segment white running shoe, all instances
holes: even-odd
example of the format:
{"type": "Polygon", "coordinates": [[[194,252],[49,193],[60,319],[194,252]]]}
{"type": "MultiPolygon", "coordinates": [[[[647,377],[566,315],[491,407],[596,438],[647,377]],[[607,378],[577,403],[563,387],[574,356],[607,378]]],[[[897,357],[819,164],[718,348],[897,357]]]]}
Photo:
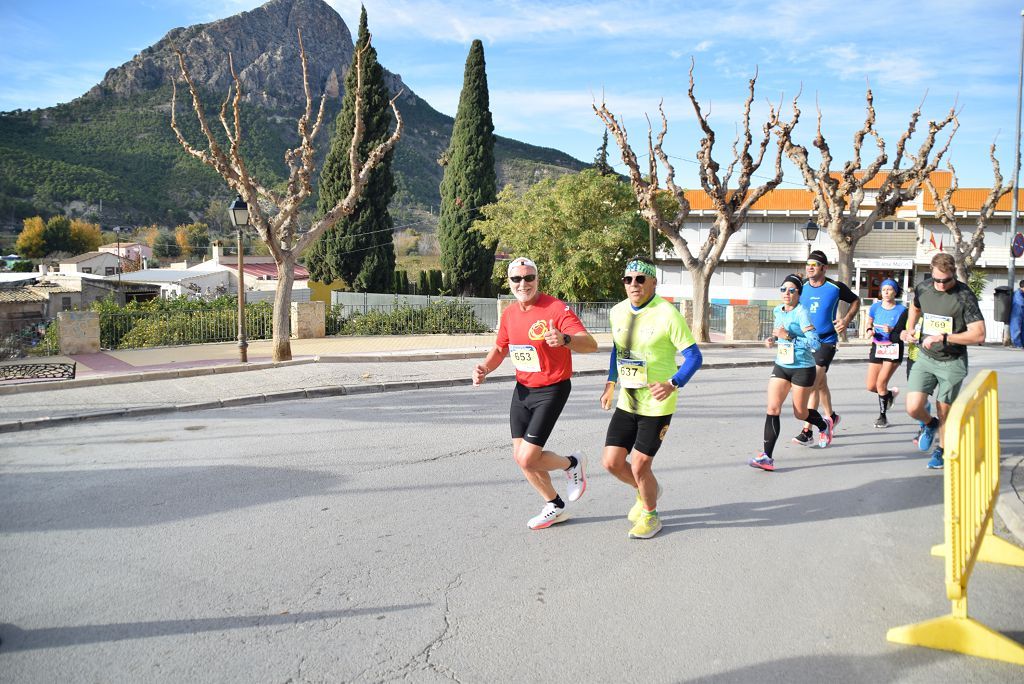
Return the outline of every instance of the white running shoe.
{"type": "Polygon", "coordinates": [[[540,514],[532,518],[528,522],[528,528],[535,530],[543,529],[568,519],[569,515],[565,508],[556,507],[553,503],[548,502],[542,510],[540,514]]]}
{"type": "Polygon", "coordinates": [[[585,472],[586,458],[581,452],[577,451],[571,455],[577,459],[577,465],[565,471],[567,481],[567,498],[568,502],[574,502],[581,498],[586,489],[587,484],[585,472]]]}

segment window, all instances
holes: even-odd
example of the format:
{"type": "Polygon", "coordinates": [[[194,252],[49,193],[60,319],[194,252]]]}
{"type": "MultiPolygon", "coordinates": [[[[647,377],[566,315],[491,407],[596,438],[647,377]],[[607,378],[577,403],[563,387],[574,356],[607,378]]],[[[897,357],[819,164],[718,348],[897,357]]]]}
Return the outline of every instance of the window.
{"type": "Polygon", "coordinates": [[[108,276],[116,274],[115,273],[115,268],[113,267],[105,267],[105,271],[104,275],[108,276]]]}
{"type": "Polygon", "coordinates": [[[63,311],[71,310],[72,304],[71,297],[61,297],[61,306],[63,311]]]}
{"type": "Polygon", "coordinates": [[[900,220],[898,221],[890,220],[884,221],[876,221],[872,227],[876,230],[916,230],[916,223],[913,221],[900,220]]]}
{"type": "Polygon", "coordinates": [[[83,267],[82,270],[83,273],[91,274],[92,272],[92,268],[90,267],[83,267]]]}

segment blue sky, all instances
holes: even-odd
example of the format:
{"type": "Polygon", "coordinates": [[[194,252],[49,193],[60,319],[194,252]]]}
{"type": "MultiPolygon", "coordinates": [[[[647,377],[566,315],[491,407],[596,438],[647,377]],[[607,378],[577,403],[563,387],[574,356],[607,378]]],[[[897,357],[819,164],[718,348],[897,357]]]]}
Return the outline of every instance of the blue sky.
{"type": "MultiPolygon", "coordinates": [[[[794,137],[809,147],[814,134],[815,100],[821,105],[824,132],[838,165],[850,155],[852,134],[863,122],[865,84],[873,87],[879,128],[891,149],[922,98],[924,119],[941,118],[954,103],[963,111],[951,154],[963,187],[987,187],[993,182],[987,147],[995,140],[1007,180],[1012,171],[1022,6],[1000,1],[931,0],[927,3],[797,1],[639,2],[595,0],[584,2],[482,2],[471,0],[364,0],[380,61],[437,109],[454,115],[469,43],[476,37],[484,41],[492,108],[498,134],[563,150],[585,161],[592,161],[603,130],[590,105],[604,94],[611,109],[624,119],[636,149],[645,148],[645,113],[655,114],[662,98],[671,124],[665,147],[675,159],[679,179],[693,188],[697,183],[693,160],[700,136],[686,93],[690,57],[696,60],[696,91],[718,134],[719,159],[725,164],[750,75],[759,69],[755,122],[759,127],[769,100],[783,103],[785,113],[801,86],[802,121],[794,137]]],[[[101,80],[107,69],[121,65],[173,28],[215,20],[263,4],[257,0],[117,0],[82,3],[52,0],[0,0],[0,110],[40,108],[73,99],[101,80]]],[[[354,32],[358,21],[359,1],[329,0],[354,32]]],[[[796,172],[787,166],[784,187],[801,187],[796,172]]]]}

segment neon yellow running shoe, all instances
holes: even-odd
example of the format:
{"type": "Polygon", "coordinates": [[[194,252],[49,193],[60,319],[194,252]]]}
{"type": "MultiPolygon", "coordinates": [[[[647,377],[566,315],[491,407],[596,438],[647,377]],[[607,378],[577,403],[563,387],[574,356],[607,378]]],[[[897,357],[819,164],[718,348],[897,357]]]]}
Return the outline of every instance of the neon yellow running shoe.
{"type": "Polygon", "coordinates": [[[662,524],[660,518],[656,512],[649,513],[645,512],[640,519],[629,532],[629,538],[649,539],[657,534],[662,528],[662,524]]]}
{"type": "MultiPolygon", "coordinates": [[[[644,511],[644,502],[638,490],[637,492],[636,501],[628,513],[627,516],[628,521],[634,524],[638,522],[644,511]]],[[[659,481],[657,492],[657,496],[659,500],[662,498],[663,489],[659,481]]]]}

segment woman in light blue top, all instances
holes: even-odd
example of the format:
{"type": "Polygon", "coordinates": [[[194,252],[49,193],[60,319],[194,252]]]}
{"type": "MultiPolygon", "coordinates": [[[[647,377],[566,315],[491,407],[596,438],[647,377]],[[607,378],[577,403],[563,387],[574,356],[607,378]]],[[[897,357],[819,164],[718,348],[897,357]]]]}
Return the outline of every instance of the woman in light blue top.
{"type": "Polygon", "coordinates": [[[776,359],[768,385],[763,450],[757,457],[750,459],[749,466],[768,471],[774,471],[773,451],[779,435],[781,407],[792,388],[792,406],[794,415],[798,420],[808,422],[819,430],[818,444],[822,449],[831,443],[833,430],[832,419],[823,416],[815,409],[808,409],[808,400],[817,375],[813,353],[820,345],[820,340],[809,317],[809,311],[799,303],[803,282],[799,275],[791,274],[785,278],[780,288],[782,303],[774,309],[774,333],[765,340],[765,347],[777,347],[776,359]]]}
{"type": "Polygon", "coordinates": [[[903,359],[904,349],[899,334],[905,329],[908,316],[907,307],[894,301],[899,292],[899,287],[895,280],[885,278],[880,287],[880,300],[871,305],[868,315],[867,326],[873,333],[866,379],[866,387],[869,392],[876,393],[880,410],[879,416],[874,423],[875,428],[884,428],[888,426],[887,411],[892,405],[898,393],[898,388],[888,388],[888,382],[903,359]]]}

